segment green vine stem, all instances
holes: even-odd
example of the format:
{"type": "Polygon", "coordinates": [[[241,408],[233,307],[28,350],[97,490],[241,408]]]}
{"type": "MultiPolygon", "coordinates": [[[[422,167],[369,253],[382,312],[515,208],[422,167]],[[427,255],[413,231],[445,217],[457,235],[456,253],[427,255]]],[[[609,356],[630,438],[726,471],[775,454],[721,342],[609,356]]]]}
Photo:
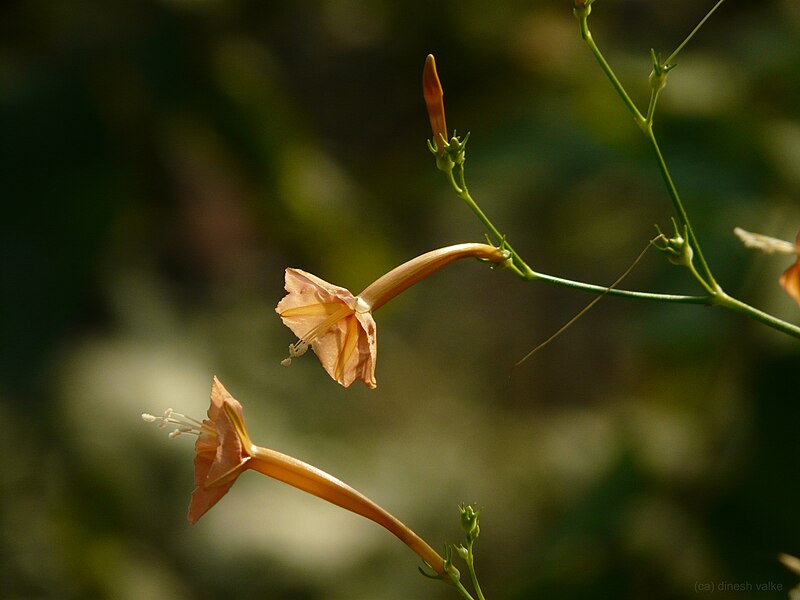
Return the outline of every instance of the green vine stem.
{"type": "Polygon", "coordinates": [[[717,282],[703,254],[698,240],[660,148],[653,127],[655,109],[660,92],[666,83],[667,74],[676,66],[670,63],[697,33],[703,25],[725,0],[719,0],[664,62],[652,50],[653,70],[650,76],[651,91],[646,114],[642,115],[596,44],[589,29],[588,20],[593,0],[573,0],[574,13],[579,22],[581,36],[620,98],[651,145],[681,228],[676,227],[676,238],[670,239],[662,234],[657,239],[668,246],[658,248],[674,255],[678,244],[683,248],[680,262],[675,263],[686,267],[694,279],[705,289],[706,295],[678,295],[618,289],[615,283],[610,286],[601,286],[562,278],[535,271],[521,257],[483,211],[470,194],[465,180],[464,151],[469,134],[462,140],[455,136],[448,142],[441,134],[442,149],[429,141],[428,146],[437,159],[437,167],[444,172],[453,190],[469,207],[486,229],[492,242],[508,252],[509,258],[505,266],[521,279],[529,281],[541,281],[594,293],[653,301],[714,306],[720,306],[747,316],[778,331],[800,339],[800,327],[769,314],[728,295],[717,282]],[[694,265],[693,258],[697,259],[699,270],[694,265]]]}
{"type": "Polygon", "coordinates": [[[509,252],[511,262],[507,267],[522,279],[529,281],[539,280],[562,286],[594,293],[599,293],[646,300],[690,304],[712,304],[710,296],[699,296],[666,294],[620,289],[581,282],[555,276],[535,271],[526,263],[507,241],[505,237],[485,214],[470,194],[465,181],[464,167],[463,163],[456,167],[459,172],[459,182],[457,183],[452,171],[447,171],[448,180],[458,196],[465,202],[486,228],[494,242],[509,252]]]}
{"type": "MultiPolygon", "coordinates": [[[[588,18],[593,0],[574,0],[574,12],[579,22],[581,36],[614,89],[650,143],[657,159],[658,166],[669,193],[679,220],[686,233],[687,240],[699,263],[702,273],[698,272],[690,261],[687,265],[692,274],[708,293],[706,297],[686,296],[671,298],[661,294],[649,299],[673,302],[694,303],[721,306],[742,314],[793,337],[800,338],[800,327],[755,308],[727,294],[716,281],[701,249],[697,238],[661,151],[653,129],[654,113],[659,94],[665,85],[668,72],[676,65],[671,63],[725,0],[718,0],[698,24],[670,55],[665,61],[660,61],[653,51],[654,70],[650,77],[651,91],[646,116],[642,115],[615,74],[592,37],[588,24],[588,18]]],[[[646,294],[639,292],[631,294],[611,289],[608,293],[646,299],[646,294]]],[[[550,279],[540,276],[530,278],[550,279]]],[[[585,289],[581,286],[571,286],[585,289]]]]}
{"type": "Polygon", "coordinates": [[[458,592],[464,600],[476,600],[473,597],[464,586],[461,582],[457,580],[452,580],[451,584],[458,592]]]}
{"type": "Polygon", "coordinates": [[[666,60],[664,64],[671,64],[677,56],[688,43],[702,27],[705,23],[722,4],[726,0],[718,0],[718,1],[701,20],[698,24],[670,55],[666,60]]]}
{"type": "Polygon", "coordinates": [[[466,547],[468,555],[466,559],[466,562],[471,581],[474,589],[479,600],[485,600],[482,590],[480,586],[474,564],[474,557],[473,544],[469,542],[466,547]]]}
{"type": "MultiPolygon", "coordinates": [[[[615,285],[604,286],[566,279],[533,270],[512,247],[506,238],[483,211],[471,195],[466,184],[464,166],[462,162],[446,172],[447,178],[455,192],[469,207],[488,231],[491,239],[509,253],[510,261],[507,267],[520,278],[527,281],[540,281],[588,292],[652,301],[713,306],[720,306],[738,312],[781,332],[800,339],[800,327],[782,320],[730,296],[712,279],[712,285],[708,284],[697,272],[690,261],[688,265],[689,270],[707,291],[708,295],[679,295],[619,289],[615,285]],[[458,183],[453,173],[458,170],[458,183]]],[[[691,231],[687,224],[686,231],[691,231]]]]}
{"type": "MultiPolygon", "coordinates": [[[[666,81],[666,76],[672,65],[667,62],[661,63],[654,57],[654,73],[655,77],[651,76],[651,94],[646,117],[643,116],[629,96],[592,37],[588,24],[588,17],[591,11],[590,6],[576,6],[575,14],[579,21],[582,38],[594,56],[606,76],[625,105],[633,116],[636,123],[648,139],[657,158],[659,169],[664,180],[680,222],[687,230],[690,243],[694,249],[705,277],[698,277],[698,281],[712,294],[721,291],[705,259],[682,202],[660,149],[653,128],[653,117],[658,96],[666,81]]],[[[675,57],[678,53],[695,34],[701,26],[724,0],[720,0],[717,4],[671,55],[670,59],[675,57]]]]}

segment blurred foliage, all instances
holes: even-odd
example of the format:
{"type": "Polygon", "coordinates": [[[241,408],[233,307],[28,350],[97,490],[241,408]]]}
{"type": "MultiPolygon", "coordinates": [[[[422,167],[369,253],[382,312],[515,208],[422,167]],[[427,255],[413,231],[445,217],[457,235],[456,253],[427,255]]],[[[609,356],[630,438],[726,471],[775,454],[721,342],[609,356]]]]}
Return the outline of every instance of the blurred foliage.
{"type": "MultiPolygon", "coordinates": [[[[356,291],[393,266],[431,248],[483,238],[475,219],[450,194],[424,144],[429,132],[419,87],[424,56],[436,53],[451,128],[472,131],[467,170],[473,194],[530,264],[541,271],[603,284],[615,280],[672,212],[649,149],[580,41],[568,1],[457,2],[178,0],[54,2],[27,0],[0,8],[0,119],[3,199],[1,380],[0,595],[5,598],[217,598],[346,599],[453,598],[453,591],[417,576],[415,557],[376,526],[262,478],[246,477],[194,528],[183,518],[192,484],[191,445],[144,426],[137,415],[171,407],[199,417],[205,410],[213,373],[242,401],[254,441],[319,465],[383,504],[435,546],[460,539],[456,503],[473,501],[484,507],[477,559],[484,589],[492,599],[609,597],[666,599],[695,597],[696,582],[797,583],[775,558],[778,552],[800,555],[799,417],[800,349],[796,341],[733,315],[700,308],[605,299],[554,344],[511,373],[509,367],[590,300],[582,293],[519,281],[478,264],[456,264],[379,311],[381,349],[377,391],[339,389],[309,355],[286,371],[278,365],[291,338],[272,310],[282,294],[282,269],[294,265],[356,291]]],[[[661,99],[655,128],[714,272],[728,291],[796,323],[797,307],[776,285],[783,262],[743,250],[731,233],[734,225],[793,240],[800,222],[800,5],[788,0],[725,4],[682,54],[661,99]]],[[[646,100],[650,47],[668,54],[713,3],[597,0],[591,22],[595,37],[640,105],[646,100]]],[[[686,275],[652,252],[625,283],[632,288],[696,294],[686,275]]]]}

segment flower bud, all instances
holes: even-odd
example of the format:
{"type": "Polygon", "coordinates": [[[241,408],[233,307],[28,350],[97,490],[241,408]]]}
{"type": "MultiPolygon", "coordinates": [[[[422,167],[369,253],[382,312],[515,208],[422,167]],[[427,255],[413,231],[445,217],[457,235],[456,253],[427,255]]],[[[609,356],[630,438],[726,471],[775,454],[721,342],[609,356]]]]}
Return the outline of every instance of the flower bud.
{"type": "Polygon", "coordinates": [[[658,239],[663,245],[654,244],[657,249],[664,253],[672,264],[689,267],[692,263],[693,259],[693,250],[688,240],[688,232],[685,226],[683,234],[679,233],[678,227],[673,219],[673,224],[675,231],[674,237],[670,238],[658,230],[660,235],[658,239]]]}
{"type": "Polygon", "coordinates": [[[423,74],[423,94],[433,134],[432,149],[437,155],[442,155],[449,138],[446,124],[443,100],[443,90],[436,69],[434,56],[430,53],[426,59],[423,74]]]}
{"type": "Polygon", "coordinates": [[[472,505],[459,505],[459,510],[461,514],[461,526],[466,535],[468,542],[473,542],[478,536],[480,532],[480,529],[478,521],[480,510],[475,510],[472,505]]]}

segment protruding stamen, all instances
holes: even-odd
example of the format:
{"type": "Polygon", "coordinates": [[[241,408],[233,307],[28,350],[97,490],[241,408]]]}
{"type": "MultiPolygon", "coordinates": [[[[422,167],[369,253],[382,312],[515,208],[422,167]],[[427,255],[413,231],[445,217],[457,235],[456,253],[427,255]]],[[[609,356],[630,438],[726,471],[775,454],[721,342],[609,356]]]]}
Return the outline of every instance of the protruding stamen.
{"type": "Polygon", "coordinates": [[[791,254],[795,254],[797,250],[796,246],[790,242],[761,234],[750,232],[736,226],[734,232],[746,247],[760,250],[768,254],[776,253],[791,254]]]}
{"type": "MultiPolygon", "coordinates": [[[[289,345],[289,357],[280,362],[284,366],[290,366],[292,359],[304,355],[307,351],[310,345],[319,337],[324,335],[338,322],[354,313],[354,310],[343,304],[335,310],[298,340],[296,343],[289,345]]],[[[289,311],[287,310],[280,314],[283,316],[289,311]]]]}
{"type": "Polygon", "coordinates": [[[290,358],[295,358],[301,356],[307,352],[309,345],[308,343],[300,339],[299,341],[289,346],[289,350],[290,358]]]}
{"type": "Polygon", "coordinates": [[[169,434],[170,439],[182,434],[189,434],[198,435],[206,428],[202,422],[177,412],[170,408],[164,411],[163,416],[157,416],[147,413],[141,414],[143,421],[152,423],[157,421],[159,428],[165,428],[172,425],[177,425],[169,434]]]}
{"type": "Polygon", "coordinates": [[[290,356],[282,360],[280,364],[285,367],[289,367],[292,363],[292,359],[301,356],[307,352],[309,344],[301,339],[297,342],[288,346],[290,356]]]}

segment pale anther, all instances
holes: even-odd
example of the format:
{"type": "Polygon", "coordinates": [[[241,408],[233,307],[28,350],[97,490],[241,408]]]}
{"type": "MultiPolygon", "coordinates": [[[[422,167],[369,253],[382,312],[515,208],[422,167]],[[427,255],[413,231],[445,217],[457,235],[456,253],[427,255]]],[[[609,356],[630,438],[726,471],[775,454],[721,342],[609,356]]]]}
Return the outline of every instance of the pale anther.
{"type": "Polygon", "coordinates": [[[156,416],[146,413],[142,413],[142,419],[147,422],[154,422],[158,421],[159,428],[166,428],[169,426],[177,426],[169,433],[169,437],[173,438],[183,433],[199,435],[203,425],[200,421],[176,412],[173,409],[169,408],[164,411],[163,416],[156,416]]]}
{"type": "Polygon", "coordinates": [[[307,352],[309,346],[307,342],[301,340],[293,344],[290,344],[288,348],[289,352],[289,357],[282,360],[280,364],[285,367],[291,366],[292,359],[301,356],[307,352]]]}
{"type": "Polygon", "coordinates": [[[302,340],[299,340],[298,342],[289,346],[289,353],[291,358],[299,357],[306,353],[308,349],[308,344],[302,340]]]}

